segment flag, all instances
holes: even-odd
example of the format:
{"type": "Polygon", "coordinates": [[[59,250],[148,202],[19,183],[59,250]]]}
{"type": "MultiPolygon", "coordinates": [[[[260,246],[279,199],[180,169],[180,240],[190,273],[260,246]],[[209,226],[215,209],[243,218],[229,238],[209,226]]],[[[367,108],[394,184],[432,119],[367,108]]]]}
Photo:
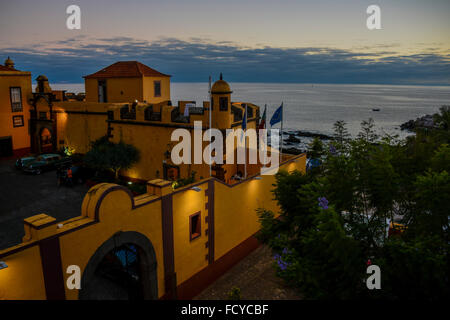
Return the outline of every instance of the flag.
{"type": "Polygon", "coordinates": [[[185,106],[184,112],[184,116],[187,117],[189,116],[189,110],[191,107],[195,107],[196,105],[192,103],[187,103],[185,106]]]}
{"type": "Polygon", "coordinates": [[[272,126],[276,124],[277,123],[282,121],[282,116],[283,102],[280,107],[276,110],[272,117],[270,121],[270,125],[272,126]]]}
{"type": "Polygon", "coordinates": [[[241,135],[241,142],[243,137],[244,137],[245,131],[247,127],[247,107],[248,106],[244,105],[245,107],[244,112],[244,116],[242,122],[242,127],[243,133],[241,135]]]}
{"type": "Polygon", "coordinates": [[[258,129],[264,129],[266,124],[266,107],[268,106],[265,106],[265,107],[262,118],[261,119],[258,129]]]}

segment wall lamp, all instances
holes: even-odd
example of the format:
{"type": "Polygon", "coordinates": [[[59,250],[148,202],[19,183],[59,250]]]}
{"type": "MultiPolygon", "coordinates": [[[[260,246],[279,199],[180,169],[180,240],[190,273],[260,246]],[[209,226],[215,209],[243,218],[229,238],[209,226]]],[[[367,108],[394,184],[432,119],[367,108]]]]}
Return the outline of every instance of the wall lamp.
{"type": "Polygon", "coordinates": [[[8,266],[4,261],[0,261],[0,270],[3,269],[9,268],[8,267],[8,266]]]}
{"type": "Polygon", "coordinates": [[[196,191],[196,192],[200,192],[202,189],[199,187],[193,186],[195,187],[191,187],[190,189],[196,191]]]}

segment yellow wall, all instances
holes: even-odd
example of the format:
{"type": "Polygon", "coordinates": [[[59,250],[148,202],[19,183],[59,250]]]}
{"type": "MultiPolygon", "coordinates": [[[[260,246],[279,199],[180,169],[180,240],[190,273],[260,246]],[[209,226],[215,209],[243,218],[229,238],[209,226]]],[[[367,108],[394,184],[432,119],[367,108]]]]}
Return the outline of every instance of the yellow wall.
{"type": "Polygon", "coordinates": [[[173,196],[173,213],[174,235],[174,247],[175,269],[177,276],[177,284],[182,283],[204,268],[208,265],[208,261],[206,257],[208,250],[204,244],[209,241],[205,231],[209,227],[205,222],[205,217],[209,214],[205,208],[205,203],[208,199],[205,195],[205,190],[209,187],[206,182],[197,186],[203,189],[199,192],[189,189],[184,192],[178,193],[173,196]],[[201,211],[200,217],[201,225],[201,236],[190,241],[190,233],[189,216],[201,211]]]}
{"type": "MultiPolygon", "coordinates": [[[[140,161],[128,170],[123,170],[121,174],[132,178],[148,180],[159,177],[163,179],[163,160],[168,164],[172,164],[171,158],[167,159],[164,154],[166,150],[170,149],[179,142],[173,142],[170,146],[166,146],[170,143],[172,131],[176,128],[125,124],[115,123],[111,125],[114,128],[112,141],[117,142],[122,141],[126,143],[134,145],[140,152],[140,161]],[[158,170],[159,176],[157,174],[158,170]]],[[[189,177],[192,171],[196,171],[196,179],[209,177],[209,166],[204,164],[194,164],[190,165],[186,164],[180,164],[180,176],[184,178],[189,177]]],[[[191,153],[193,162],[193,150],[191,153]]],[[[194,147],[192,144],[192,151],[194,147]]]]}
{"type": "MultiPolygon", "coordinates": [[[[112,103],[123,102],[146,101],[149,103],[158,103],[170,100],[170,77],[139,77],[127,78],[115,78],[101,79],[106,81],[107,93],[107,101],[112,103]],[[154,92],[154,81],[161,81],[161,97],[155,97],[154,92]]],[[[89,102],[98,102],[98,79],[88,78],[90,79],[85,79],[86,101],[89,102]]]]}
{"type": "MultiPolygon", "coordinates": [[[[142,78],[110,78],[108,79],[103,79],[106,81],[107,93],[107,102],[133,102],[134,100],[143,101],[142,78]]],[[[85,79],[86,99],[87,102],[98,102],[98,79],[85,79]]]]}
{"type": "Polygon", "coordinates": [[[98,102],[98,83],[97,79],[85,79],[85,92],[86,96],[85,98],[86,102],[98,102]]]}
{"type": "Polygon", "coordinates": [[[39,247],[37,245],[32,247],[11,255],[2,259],[9,267],[0,271],[0,300],[8,299],[9,300],[38,300],[45,299],[46,297],[39,247]]]}
{"type": "Polygon", "coordinates": [[[58,149],[63,145],[58,142],[64,139],[64,145],[75,148],[75,153],[85,153],[89,151],[91,142],[107,134],[107,118],[106,114],[91,114],[94,112],[106,113],[111,104],[105,103],[71,102],[62,102],[57,104],[56,110],[57,109],[62,112],[57,113],[58,149]],[[90,114],[86,112],[92,112],[90,114]]]}
{"type": "MultiPolygon", "coordinates": [[[[155,250],[157,262],[158,296],[162,297],[165,291],[164,282],[164,268],[162,222],[161,212],[162,206],[160,195],[147,194],[130,199],[129,194],[121,189],[113,189],[116,185],[103,183],[95,186],[86,194],[82,205],[81,216],[62,222],[63,226],[59,228],[54,224],[27,234],[30,238],[23,239],[30,243],[59,234],[62,265],[65,283],[67,279],[66,269],[70,265],[78,265],[83,271],[90,259],[101,245],[119,231],[134,231],[145,235],[151,242],[155,250]],[[99,221],[95,223],[95,210],[99,206],[99,221]],[[133,203],[139,207],[133,209],[133,203]]],[[[215,261],[258,231],[259,225],[255,210],[260,207],[278,212],[278,208],[271,192],[275,180],[275,176],[262,176],[261,180],[250,179],[232,187],[214,179],[215,261]]],[[[205,218],[209,213],[205,206],[208,199],[205,194],[209,178],[196,185],[202,189],[199,193],[187,186],[173,193],[173,216],[174,260],[178,286],[209,265],[206,256],[208,250],[205,245],[208,240],[206,233],[208,226],[205,222],[205,218]],[[189,235],[189,216],[199,211],[201,212],[201,236],[191,241],[189,235]]],[[[39,251],[37,245],[2,258],[10,266],[6,269],[0,270],[0,299],[45,299],[45,290],[39,251]]],[[[296,162],[292,161],[283,165],[282,169],[290,171],[296,169],[304,171],[306,156],[302,154],[296,162]]],[[[78,299],[78,291],[66,289],[66,299],[78,299]]],[[[15,247],[0,252],[4,254],[15,247]]]]}
{"type": "Polygon", "coordinates": [[[30,148],[29,123],[30,113],[29,111],[31,107],[28,103],[28,99],[32,92],[31,85],[31,75],[29,72],[11,71],[0,72],[0,137],[12,136],[13,150],[25,148],[30,148]],[[23,112],[12,112],[10,96],[10,87],[21,87],[23,112]],[[24,127],[13,127],[13,116],[17,115],[21,115],[24,119],[24,127]]]}
{"type": "Polygon", "coordinates": [[[158,103],[170,100],[170,77],[148,77],[144,76],[143,79],[143,101],[147,101],[149,103],[158,103]],[[161,97],[155,97],[154,92],[154,81],[161,81],[161,97]]]}

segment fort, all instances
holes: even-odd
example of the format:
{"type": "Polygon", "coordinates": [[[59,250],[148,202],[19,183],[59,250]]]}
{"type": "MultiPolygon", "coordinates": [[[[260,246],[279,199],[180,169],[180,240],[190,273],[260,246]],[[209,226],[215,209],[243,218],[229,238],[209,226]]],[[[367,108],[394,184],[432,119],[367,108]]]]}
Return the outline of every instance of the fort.
{"type": "MultiPolygon", "coordinates": [[[[211,88],[211,100],[203,102],[202,106],[185,108],[193,101],[179,101],[175,106],[170,99],[170,77],[136,61],[121,61],[85,77],[86,97],[83,101],[67,98],[64,91],[53,91],[46,76],[38,75],[36,89],[32,90],[31,73],[15,69],[13,61],[8,58],[0,68],[0,108],[1,115],[0,140],[2,156],[17,156],[55,151],[68,146],[77,153],[83,154],[89,151],[92,141],[105,136],[112,142],[123,141],[138,148],[142,157],[133,167],[120,172],[122,178],[146,184],[146,192],[135,197],[127,187],[112,183],[97,183],[84,196],[79,216],[60,221],[43,212],[30,212],[30,217],[23,220],[24,234],[22,242],[0,251],[0,259],[7,267],[0,270],[0,299],[188,299],[195,296],[232,266],[258,246],[255,235],[260,228],[256,210],[262,208],[277,212],[279,208],[271,191],[276,180],[274,175],[260,175],[261,163],[224,163],[174,164],[171,159],[173,148],[170,137],[173,131],[180,128],[193,132],[195,121],[202,121],[202,133],[212,127],[225,133],[227,129],[242,129],[245,105],[247,109],[246,128],[258,129],[259,120],[259,107],[251,102],[232,102],[230,85],[221,77],[211,88]],[[82,274],[80,290],[66,287],[68,266],[79,266],[82,274]],[[191,175],[195,170],[200,177],[191,184],[174,189],[172,185],[173,181],[191,175]],[[247,175],[239,180],[232,179],[245,165],[247,175]]],[[[281,154],[279,169],[289,171],[305,171],[306,155],[281,154]]],[[[202,150],[208,145],[202,140],[202,150]]]]}

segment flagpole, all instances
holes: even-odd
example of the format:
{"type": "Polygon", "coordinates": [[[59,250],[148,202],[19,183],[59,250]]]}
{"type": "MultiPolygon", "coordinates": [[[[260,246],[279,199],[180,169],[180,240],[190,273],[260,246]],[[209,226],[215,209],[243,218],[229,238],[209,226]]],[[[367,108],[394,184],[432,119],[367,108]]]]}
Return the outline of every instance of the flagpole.
{"type": "MultiPolygon", "coordinates": [[[[211,76],[209,76],[209,128],[212,129],[212,109],[211,92],[211,76]]],[[[211,159],[212,161],[211,153],[210,151],[210,161],[209,170],[210,178],[212,175],[212,164],[211,159]]],[[[210,133],[211,135],[211,130],[210,133]]],[[[211,137],[210,138],[211,140],[211,137]]]]}
{"type": "MultiPolygon", "coordinates": [[[[246,142],[247,140],[244,131],[244,141],[245,159],[245,180],[247,177],[247,146],[246,142]]],[[[247,111],[247,104],[245,104],[245,128],[247,128],[247,116],[248,118],[247,111]]]]}
{"type": "Polygon", "coordinates": [[[281,137],[280,154],[280,158],[279,162],[281,165],[282,159],[283,142],[283,130],[284,114],[284,106],[282,101],[281,112],[281,137]]]}

